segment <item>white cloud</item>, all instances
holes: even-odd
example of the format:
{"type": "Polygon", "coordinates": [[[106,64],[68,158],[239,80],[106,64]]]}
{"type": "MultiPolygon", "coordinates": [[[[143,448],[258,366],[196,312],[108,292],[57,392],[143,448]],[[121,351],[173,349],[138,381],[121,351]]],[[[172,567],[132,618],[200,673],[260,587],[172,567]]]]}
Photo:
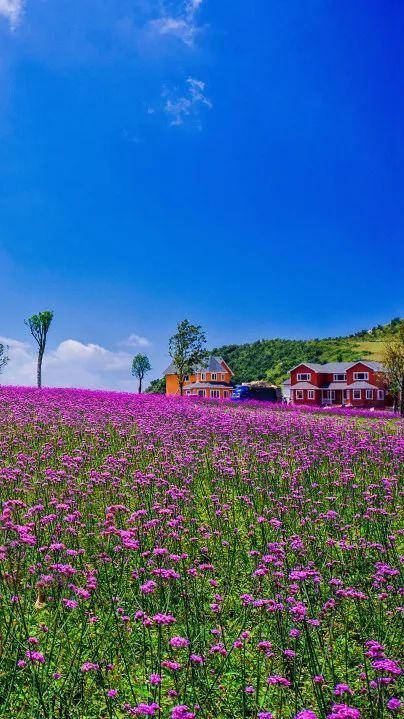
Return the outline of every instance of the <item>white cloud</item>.
{"type": "Polygon", "coordinates": [[[200,25],[198,26],[196,18],[197,13],[202,4],[203,0],[187,0],[182,3],[179,13],[171,14],[164,12],[159,18],[151,20],[149,24],[151,31],[159,35],[166,36],[170,35],[176,37],[190,47],[194,44],[195,35],[201,31],[200,25]]]}
{"type": "Polygon", "coordinates": [[[171,92],[166,89],[163,92],[163,96],[167,98],[165,105],[164,110],[170,118],[170,125],[175,126],[183,124],[184,120],[192,116],[197,117],[201,105],[211,109],[213,105],[204,93],[205,89],[205,83],[188,76],[186,94],[181,95],[171,92]]]}
{"type": "Polygon", "coordinates": [[[126,339],[118,343],[120,346],[133,347],[146,347],[151,345],[150,341],[145,337],[133,333],[126,339]]]}
{"type": "Polygon", "coordinates": [[[4,16],[9,22],[11,27],[13,28],[17,25],[22,13],[24,4],[23,0],[0,0],[0,16],[4,16]]]}
{"type": "MultiPolygon", "coordinates": [[[[43,385],[58,387],[76,387],[94,389],[131,389],[133,384],[130,379],[130,373],[132,357],[127,351],[111,351],[99,345],[91,343],[85,344],[73,339],[69,339],[60,343],[55,350],[46,351],[43,364],[43,385]]],[[[36,347],[10,338],[0,337],[0,342],[9,346],[9,353],[10,360],[0,377],[1,384],[10,385],[34,385],[36,381],[36,347]]]]}

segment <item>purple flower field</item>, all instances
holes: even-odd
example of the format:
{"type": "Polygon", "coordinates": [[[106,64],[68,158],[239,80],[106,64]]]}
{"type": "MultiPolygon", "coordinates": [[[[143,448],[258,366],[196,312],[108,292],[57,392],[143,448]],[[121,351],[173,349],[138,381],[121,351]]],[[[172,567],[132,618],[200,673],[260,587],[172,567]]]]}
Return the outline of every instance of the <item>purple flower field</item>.
{"type": "Polygon", "coordinates": [[[316,413],[259,405],[236,406],[230,403],[73,390],[0,388],[0,717],[15,719],[128,719],[132,716],[168,719],[377,719],[399,716],[404,705],[400,699],[402,624],[400,497],[404,448],[401,421],[347,413],[316,413]]]}

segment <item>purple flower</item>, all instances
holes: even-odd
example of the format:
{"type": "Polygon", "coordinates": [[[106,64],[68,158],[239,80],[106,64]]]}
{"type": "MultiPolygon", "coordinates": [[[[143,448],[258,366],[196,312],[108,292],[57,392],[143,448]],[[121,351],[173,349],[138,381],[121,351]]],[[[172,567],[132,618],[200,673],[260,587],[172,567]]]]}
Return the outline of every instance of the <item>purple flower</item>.
{"type": "Polygon", "coordinates": [[[31,662],[45,663],[45,659],[42,653],[41,652],[28,650],[29,651],[26,651],[25,655],[31,662]]]}
{"type": "Polygon", "coordinates": [[[327,715],[327,719],[360,719],[360,712],[358,709],[349,706],[345,704],[334,704],[332,707],[332,711],[327,715]]]}
{"type": "Polygon", "coordinates": [[[401,701],[397,698],[393,697],[388,701],[387,706],[387,708],[391,711],[396,711],[400,710],[401,706],[401,701]]]}

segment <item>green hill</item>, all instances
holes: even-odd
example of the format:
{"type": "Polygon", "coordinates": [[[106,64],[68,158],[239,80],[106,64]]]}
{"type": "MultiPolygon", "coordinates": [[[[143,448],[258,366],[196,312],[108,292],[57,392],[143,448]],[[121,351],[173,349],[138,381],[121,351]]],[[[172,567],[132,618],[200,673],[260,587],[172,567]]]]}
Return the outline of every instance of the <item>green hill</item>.
{"type": "Polygon", "coordinates": [[[379,325],[369,330],[362,330],[352,335],[341,337],[305,340],[269,339],[241,345],[226,345],[215,348],[213,352],[223,357],[235,373],[234,379],[236,383],[265,379],[279,385],[288,375],[288,370],[292,367],[303,361],[322,363],[334,361],[353,361],[361,359],[381,360],[384,342],[387,336],[396,332],[400,322],[400,318],[396,318],[386,325],[379,325]]]}

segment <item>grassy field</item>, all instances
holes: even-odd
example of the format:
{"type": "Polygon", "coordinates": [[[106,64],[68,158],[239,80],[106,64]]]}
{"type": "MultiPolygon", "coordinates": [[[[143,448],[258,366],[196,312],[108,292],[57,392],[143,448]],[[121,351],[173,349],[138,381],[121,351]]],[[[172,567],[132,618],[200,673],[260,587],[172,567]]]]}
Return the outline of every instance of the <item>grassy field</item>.
{"type": "Polygon", "coordinates": [[[403,465],[401,424],[390,420],[318,415],[266,407],[239,407],[228,403],[96,392],[2,388],[0,395],[0,716],[15,719],[127,719],[132,716],[177,719],[380,719],[399,711],[400,647],[400,470],[403,465]]]}

